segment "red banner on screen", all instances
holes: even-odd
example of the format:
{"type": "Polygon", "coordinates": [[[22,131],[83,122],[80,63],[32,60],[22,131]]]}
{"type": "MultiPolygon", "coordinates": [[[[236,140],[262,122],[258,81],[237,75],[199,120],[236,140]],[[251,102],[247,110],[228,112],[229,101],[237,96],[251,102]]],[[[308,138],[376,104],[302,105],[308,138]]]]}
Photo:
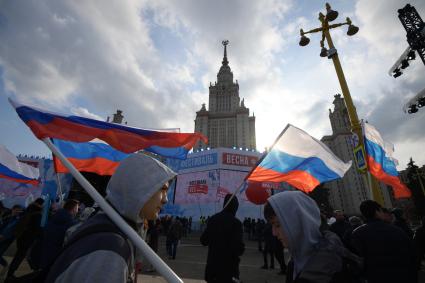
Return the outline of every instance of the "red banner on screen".
{"type": "Polygon", "coordinates": [[[252,167],[255,166],[258,160],[258,157],[254,156],[245,155],[228,153],[223,153],[222,160],[223,164],[229,165],[240,166],[252,167]]]}

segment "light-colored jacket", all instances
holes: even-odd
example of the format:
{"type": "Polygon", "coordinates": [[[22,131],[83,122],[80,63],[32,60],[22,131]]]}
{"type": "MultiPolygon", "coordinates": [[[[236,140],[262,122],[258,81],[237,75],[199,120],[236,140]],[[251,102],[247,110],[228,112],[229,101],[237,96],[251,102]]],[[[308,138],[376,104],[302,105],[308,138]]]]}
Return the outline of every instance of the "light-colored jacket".
{"type": "MultiPolygon", "coordinates": [[[[127,282],[130,277],[130,272],[133,268],[130,264],[134,263],[134,255],[132,246],[127,239],[116,233],[97,233],[80,239],[62,253],[50,270],[47,282],[65,283],[81,283],[88,282],[95,283],[99,282],[122,283],[127,282]]],[[[163,185],[173,179],[176,175],[171,169],[155,159],[143,154],[132,154],[122,162],[109,182],[107,188],[107,199],[116,210],[132,224],[141,223],[139,212],[155,192],[161,189],[163,185]]],[[[88,223],[97,221],[100,216],[96,215],[88,223]]],[[[87,228],[87,225],[82,225],[82,228],[87,228]]]]}

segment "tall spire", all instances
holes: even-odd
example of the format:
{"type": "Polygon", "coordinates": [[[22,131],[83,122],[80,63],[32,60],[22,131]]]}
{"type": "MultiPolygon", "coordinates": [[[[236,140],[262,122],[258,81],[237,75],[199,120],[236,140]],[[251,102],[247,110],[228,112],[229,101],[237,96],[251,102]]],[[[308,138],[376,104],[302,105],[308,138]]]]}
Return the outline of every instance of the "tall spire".
{"type": "Polygon", "coordinates": [[[229,62],[228,63],[227,56],[227,46],[229,43],[229,41],[227,40],[223,40],[222,43],[224,47],[224,55],[223,59],[222,64],[227,66],[229,62]]]}
{"type": "Polygon", "coordinates": [[[233,82],[233,75],[230,68],[229,63],[227,59],[227,46],[229,43],[229,41],[227,40],[223,40],[222,43],[224,47],[224,55],[222,63],[222,65],[217,75],[217,82],[220,84],[224,83],[225,84],[232,84],[233,82]]]}

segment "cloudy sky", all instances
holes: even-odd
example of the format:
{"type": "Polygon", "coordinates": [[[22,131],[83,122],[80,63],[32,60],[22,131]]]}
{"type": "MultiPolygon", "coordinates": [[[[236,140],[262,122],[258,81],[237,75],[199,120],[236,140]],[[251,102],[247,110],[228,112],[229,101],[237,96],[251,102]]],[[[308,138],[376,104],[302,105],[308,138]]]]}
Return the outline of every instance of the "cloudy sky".
{"type": "MultiPolygon", "coordinates": [[[[228,58],[235,78],[239,81],[241,98],[245,98],[245,103],[256,116],[257,143],[259,151],[270,144],[288,122],[297,125],[318,138],[331,133],[328,111],[332,106],[333,96],[341,91],[331,60],[319,57],[319,34],[311,35],[311,44],[302,48],[298,45],[300,28],[308,29],[318,27],[318,12],[324,10],[324,2],[307,0],[261,1],[246,0],[114,1],[37,0],[29,1],[2,0],[0,6],[0,142],[15,153],[48,155],[46,147],[35,139],[7,102],[8,97],[55,111],[103,119],[120,109],[124,111],[125,119],[130,125],[151,128],[180,128],[186,132],[193,131],[195,114],[202,104],[208,102],[208,87],[210,82],[214,82],[223,57],[222,40],[229,39],[228,58]]],[[[410,2],[425,19],[425,2],[421,0],[412,1],[390,0],[336,0],[331,3],[339,13],[338,22],[349,16],[360,29],[359,33],[351,38],[346,35],[346,27],[340,28],[332,33],[359,116],[377,127],[386,139],[395,145],[395,156],[400,162],[399,169],[403,169],[411,156],[420,164],[425,164],[425,109],[411,116],[401,110],[405,102],[425,87],[425,68],[420,60],[415,60],[401,77],[394,79],[386,73],[406,47],[405,32],[397,16],[397,10],[410,2]]]]}

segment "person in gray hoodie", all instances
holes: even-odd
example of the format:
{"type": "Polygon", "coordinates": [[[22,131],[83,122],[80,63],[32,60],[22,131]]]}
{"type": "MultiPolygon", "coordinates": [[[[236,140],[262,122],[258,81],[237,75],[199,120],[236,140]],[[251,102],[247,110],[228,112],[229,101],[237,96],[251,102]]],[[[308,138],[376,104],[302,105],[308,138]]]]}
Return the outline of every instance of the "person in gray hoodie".
{"type": "MultiPolygon", "coordinates": [[[[127,238],[103,212],[99,212],[88,220],[72,234],[65,248],[50,269],[46,282],[61,282],[74,283],[89,282],[93,283],[100,282],[122,283],[134,281],[136,275],[134,271],[134,248],[132,244],[127,238]]],[[[114,209],[135,229],[142,219],[155,220],[163,204],[167,202],[168,183],[177,175],[171,169],[155,159],[143,154],[136,153],[123,160],[110,180],[107,187],[107,194],[106,198],[114,209]]]]}
{"type": "Polygon", "coordinates": [[[286,191],[269,197],[264,209],[264,216],[272,225],[273,233],[289,251],[291,255],[291,263],[288,267],[287,278],[287,282],[305,283],[354,282],[362,282],[357,279],[347,275],[344,271],[344,259],[348,260],[359,265],[361,264],[361,259],[346,249],[339,238],[335,233],[328,231],[321,232],[320,228],[321,222],[320,210],[315,201],[301,191],[286,191]]]}

